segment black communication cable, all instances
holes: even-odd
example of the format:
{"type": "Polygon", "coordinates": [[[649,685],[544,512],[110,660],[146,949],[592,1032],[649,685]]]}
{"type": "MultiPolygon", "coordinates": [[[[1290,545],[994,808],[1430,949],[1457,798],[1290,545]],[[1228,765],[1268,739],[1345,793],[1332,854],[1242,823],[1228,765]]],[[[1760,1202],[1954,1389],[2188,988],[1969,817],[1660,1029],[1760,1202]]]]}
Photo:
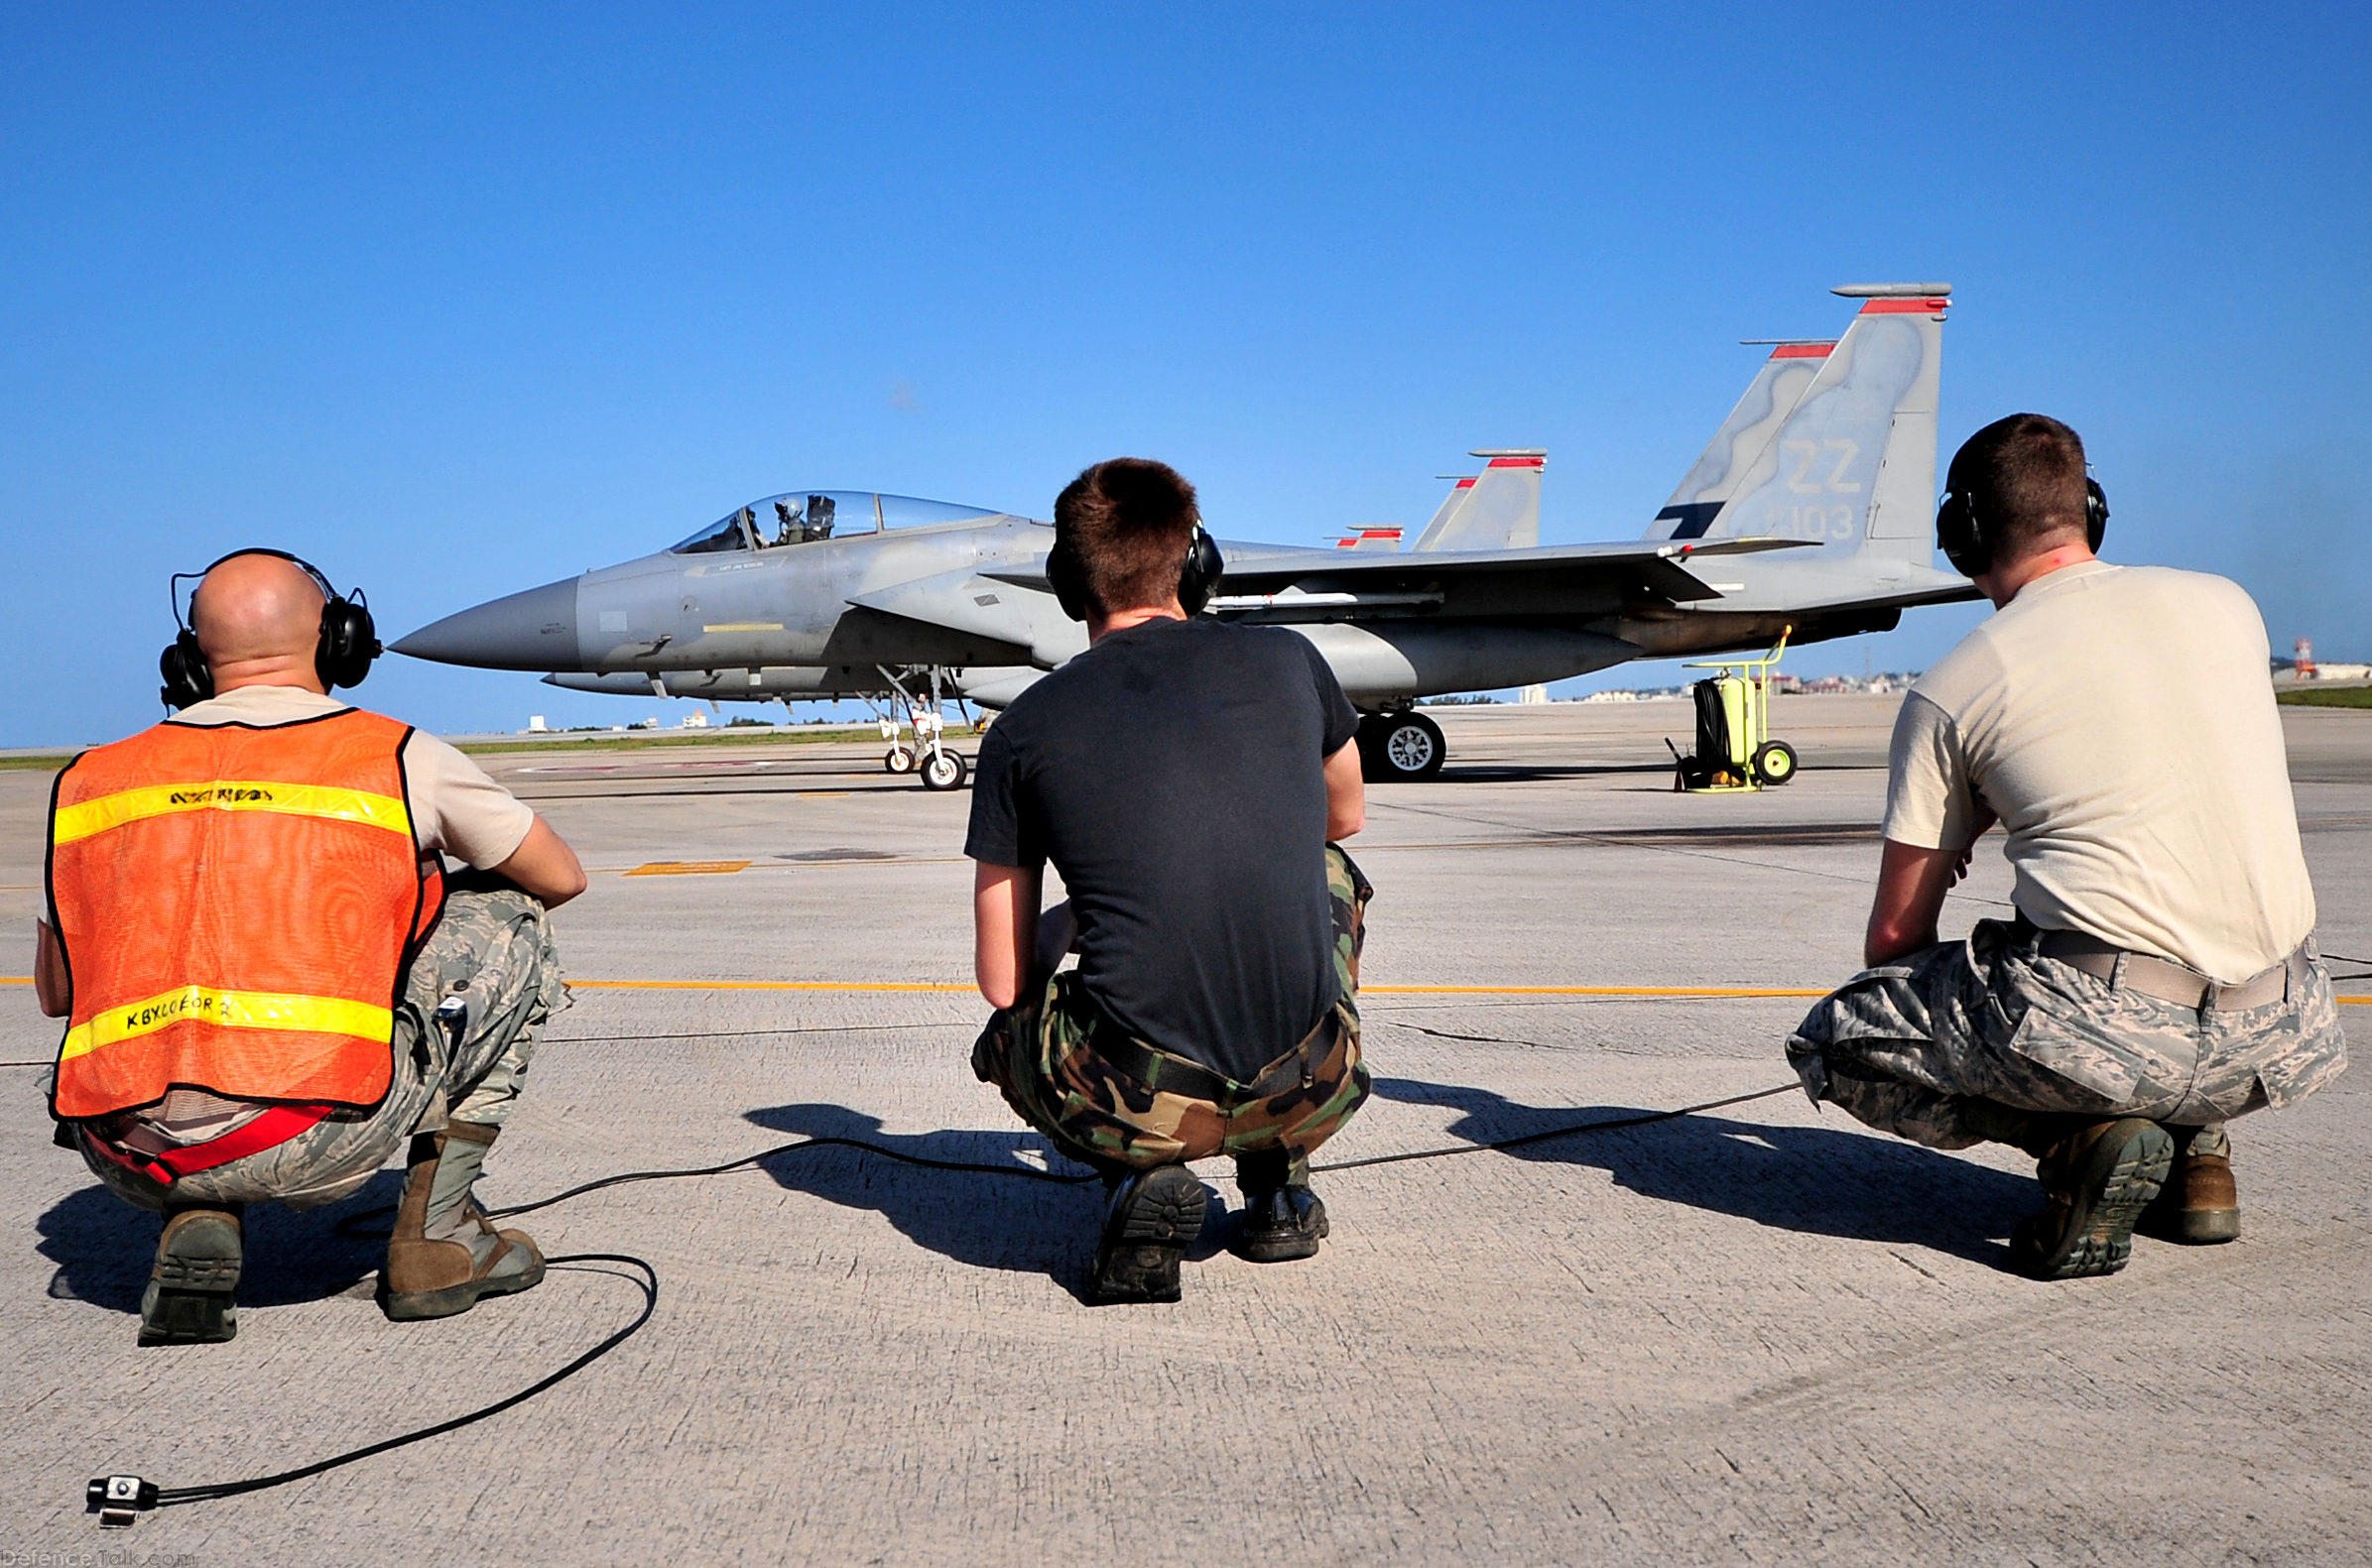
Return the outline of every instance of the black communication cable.
{"type": "Polygon", "coordinates": [[[139,1511],[215,1500],[275,1488],[469,1426],[529,1400],[591,1365],[638,1333],[654,1315],[659,1296],[659,1276],[650,1262],[631,1255],[606,1253],[557,1255],[546,1260],[547,1266],[609,1263],[640,1270],[644,1277],[634,1281],[644,1294],[642,1309],[629,1323],[540,1381],[499,1400],[448,1419],[283,1472],[239,1481],[163,1489],[139,1477],[121,1475],[93,1479],[86,1488],[86,1511],[98,1513],[103,1527],[129,1526],[139,1511]]]}

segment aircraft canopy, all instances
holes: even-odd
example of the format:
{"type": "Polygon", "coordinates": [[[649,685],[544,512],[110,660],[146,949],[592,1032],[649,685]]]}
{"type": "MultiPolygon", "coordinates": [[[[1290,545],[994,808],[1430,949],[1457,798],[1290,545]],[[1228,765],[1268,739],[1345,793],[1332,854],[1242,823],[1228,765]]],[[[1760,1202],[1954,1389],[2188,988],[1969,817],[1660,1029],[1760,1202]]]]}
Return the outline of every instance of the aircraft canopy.
{"type": "Polygon", "coordinates": [[[897,529],[965,522],[999,516],[993,510],[918,498],[865,492],[796,491],[755,500],[671,547],[673,553],[690,554],[768,548],[897,529]]]}

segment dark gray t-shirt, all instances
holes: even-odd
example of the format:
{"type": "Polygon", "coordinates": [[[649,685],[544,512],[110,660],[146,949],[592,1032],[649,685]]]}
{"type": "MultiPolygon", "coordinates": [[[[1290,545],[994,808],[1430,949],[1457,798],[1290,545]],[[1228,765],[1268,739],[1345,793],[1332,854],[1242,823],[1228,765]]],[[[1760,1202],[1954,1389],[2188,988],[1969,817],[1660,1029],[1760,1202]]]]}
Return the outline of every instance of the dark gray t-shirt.
{"type": "Polygon", "coordinates": [[[1244,1082],[1301,1040],[1339,997],[1323,855],[1327,808],[1322,762],[1355,736],[1359,719],[1315,648],[1296,633],[1196,619],[1158,620],[1111,635],[1029,688],[991,727],[978,757],[966,855],[988,864],[1029,867],[1053,861],[1066,886],[1078,923],[1081,981],[1114,1022],[1135,1036],[1244,1082]]]}

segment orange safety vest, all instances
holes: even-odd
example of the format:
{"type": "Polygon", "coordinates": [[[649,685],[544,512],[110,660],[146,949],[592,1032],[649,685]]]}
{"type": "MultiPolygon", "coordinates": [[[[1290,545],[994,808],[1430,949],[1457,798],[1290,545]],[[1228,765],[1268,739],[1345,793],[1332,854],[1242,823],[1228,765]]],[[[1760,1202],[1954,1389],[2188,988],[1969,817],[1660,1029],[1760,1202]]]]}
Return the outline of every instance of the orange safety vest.
{"type": "Polygon", "coordinates": [[[394,1015],[411,959],[441,906],[441,875],[421,871],[401,754],[411,727],[354,709],[276,727],[162,725],[79,756],[57,779],[49,822],[51,911],[71,980],[72,1006],[59,1060],[52,1110],[61,1119],[87,1119],[154,1103],[181,1085],[235,1099],[370,1107],[391,1087],[394,1015]]]}

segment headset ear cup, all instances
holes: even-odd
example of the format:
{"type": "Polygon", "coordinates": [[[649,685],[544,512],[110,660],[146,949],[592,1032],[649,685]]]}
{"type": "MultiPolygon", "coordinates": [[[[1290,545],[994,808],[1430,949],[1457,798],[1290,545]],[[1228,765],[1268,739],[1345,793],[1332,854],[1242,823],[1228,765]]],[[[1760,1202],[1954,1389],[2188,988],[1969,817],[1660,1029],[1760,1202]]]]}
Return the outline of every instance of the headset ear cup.
{"type": "Polygon", "coordinates": [[[170,708],[180,710],[209,699],[213,694],[211,674],[194,635],[186,629],[161,654],[159,664],[162,681],[159,698],[170,708]]]}
{"type": "Polygon", "coordinates": [[[1084,622],[1086,614],[1086,596],[1083,572],[1074,552],[1067,541],[1058,538],[1049,554],[1046,565],[1047,578],[1064,614],[1074,622],[1084,622]]]}
{"type": "Polygon", "coordinates": [[[2088,548],[2096,553],[2103,543],[2106,524],[2110,515],[2104,491],[2096,480],[2087,475],[2085,511],[2088,548]]]}
{"type": "Polygon", "coordinates": [[[359,686],[382,650],[375,634],[375,625],[366,605],[335,597],[324,604],[314,667],[325,689],[359,686]]]}
{"type": "Polygon", "coordinates": [[[1215,542],[1208,534],[1197,528],[1182,568],[1179,592],[1180,604],[1188,616],[1200,614],[1224,574],[1224,558],[1215,542]]]}
{"type": "Polygon", "coordinates": [[[1954,491],[1943,496],[1936,515],[1937,543],[1956,570],[1972,578],[1989,568],[1990,552],[1975,514],[1961,493],[1954,491]]]}

